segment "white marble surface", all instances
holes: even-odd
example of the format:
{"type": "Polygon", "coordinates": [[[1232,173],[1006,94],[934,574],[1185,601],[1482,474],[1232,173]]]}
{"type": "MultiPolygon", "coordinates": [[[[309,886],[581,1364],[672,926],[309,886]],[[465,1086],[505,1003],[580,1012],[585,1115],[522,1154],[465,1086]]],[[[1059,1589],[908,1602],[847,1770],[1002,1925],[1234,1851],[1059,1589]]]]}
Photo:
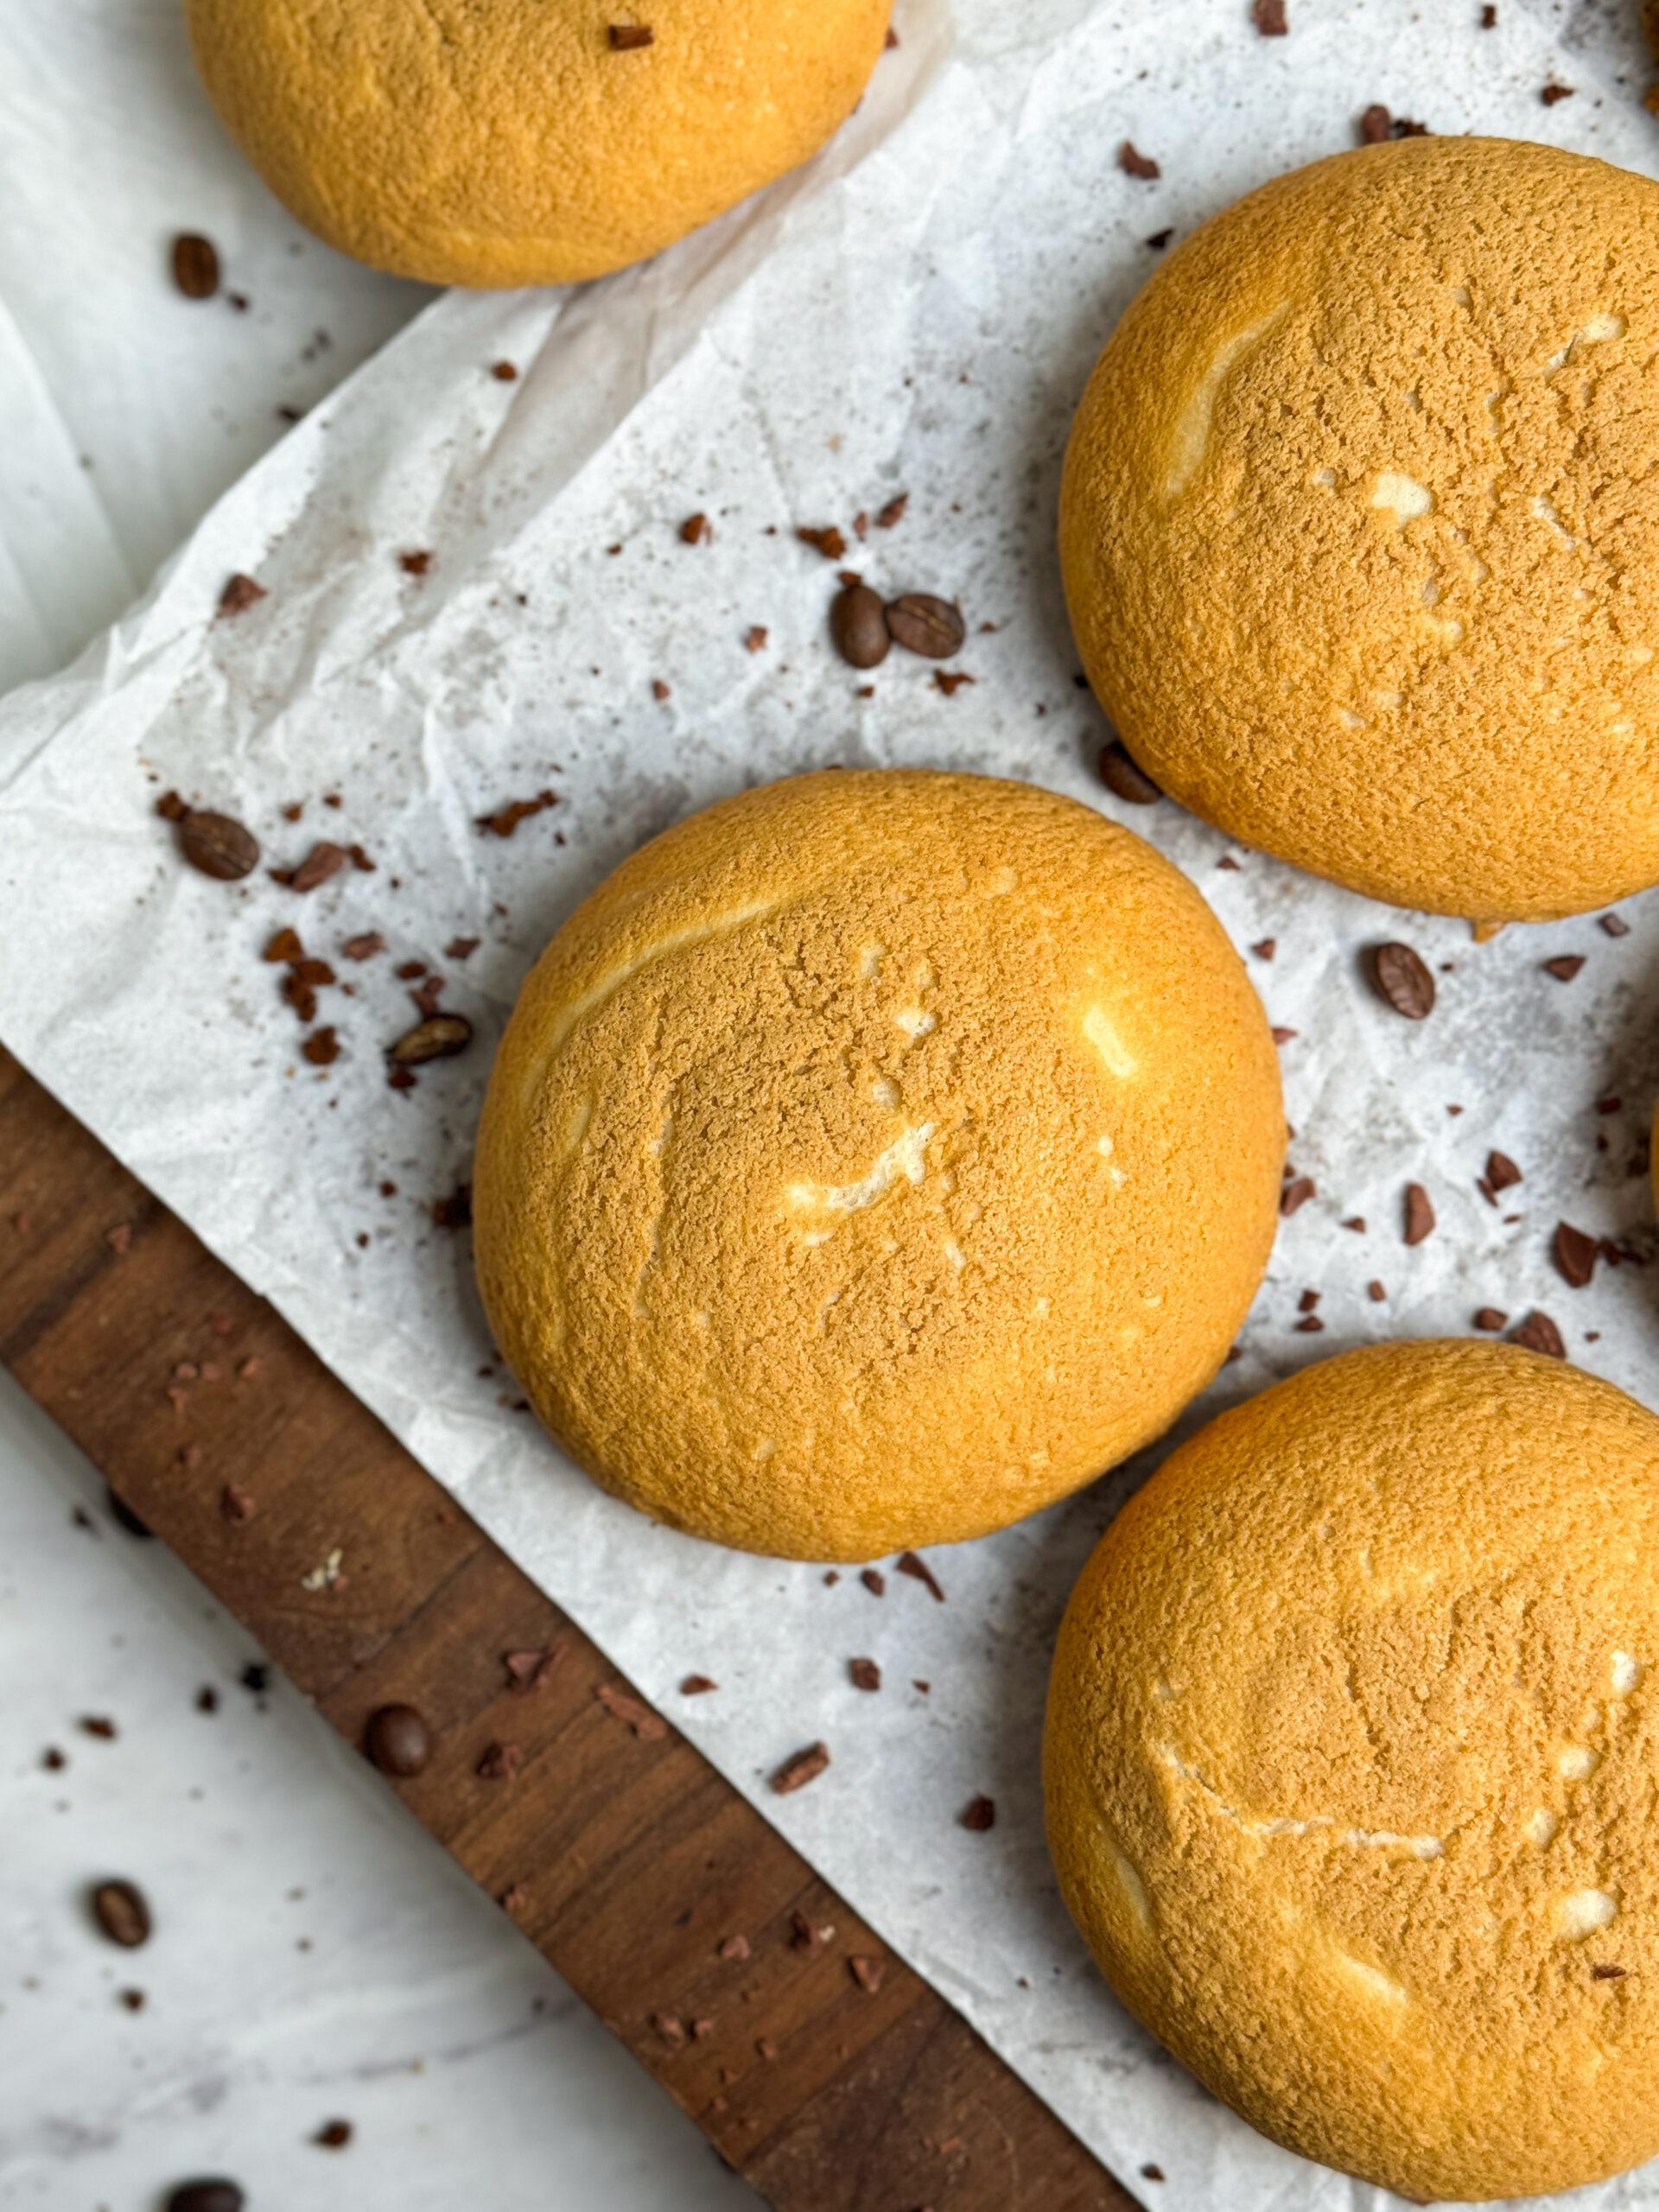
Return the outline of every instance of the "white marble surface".
{"type": "MultiPolygon", "coordinates": [[[[727,2212],[756,2201],[531,1948],[280,1680],[260,1699],[238,1684],[252,1645],[160,1545],[134,1541],[111,1522],[93,1471],[0,1373],[0,2206],[75,2212],[153,2212],[172,2183],[206,2171],[240,2178],[252,2212],[339,2205],[445,2212],[470,2199],[499,2212],[727,2212]],[[87,1920],[85,1885],[112,1872],[137,1879],[153,1901],[157,1932],[140,1952],[112,1948],[87,1920]],[[353,2142],[334,2153],[308,2139],[331,2118],[352,2120],[353,2142]],[[113,1717],[115,1741],[83,1733],[83,1714],[113,1717]],[[50,1744],[69,1757],[60,1772],[41,1764],[50,1744]],[[213,1715],[195,1705],[203,1685],[219,1692],[213,1715]]],[[[176,0],[0,0],[0,688],[55,667],[120,608],[207,507],[286,427],[277,410],[312,405],[429,296],[354,268],[301,234],[225,144],[191,81],[176,0]],[[212,234],[249,308],[182,302],[166,281],[168,241],[181,227],[212,234]]]]}

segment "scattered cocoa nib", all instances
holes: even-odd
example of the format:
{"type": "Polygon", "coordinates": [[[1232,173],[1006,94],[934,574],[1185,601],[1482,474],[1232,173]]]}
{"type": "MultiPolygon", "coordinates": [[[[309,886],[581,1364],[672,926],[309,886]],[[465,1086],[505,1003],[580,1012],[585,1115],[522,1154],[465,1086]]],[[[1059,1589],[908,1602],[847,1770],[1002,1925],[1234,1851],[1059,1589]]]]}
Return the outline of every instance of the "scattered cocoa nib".
{"type": "Polygon", "coordinates": [[[896,495],[878,510],[874,518],[876,527],[885,530],[892,529],[904,518],[908,504],[909,493],[902,493],[896,495]]]}
{"type": "Polygon", "coordinates": [[[667,1725],[648,1705],[618,1685],[602,1684],[594,1687],[593,1696],[611,1716],[626,1726],[639,1740],[649,1742],[661,1740],[668,1735],[667,1725]]]}
{"type": "Polygon", "coordinates": [[[1157,180],[1162,174],[1158,162],[1140,153],[1132,142],[1127,139],[1121,143],[1116,156],[1117,165],[1125,174],[1134,178],[1147,181],[1157,180]]]}
{"type": "Polygon", "coordinates": [[[945,1594],[930,1567],[918,1554],[911,1549],[899,1554],[895,1562],[897,1571],[922,1583],[927,1589],[936,1602],[945,1603],[945,1594]]]}
{"type": "Polygon", "coordinates": [[[1408,118],[1393,117],[1386,106],[1379,103],[1370,105],[1360,118],[1359,132],[1362,142],[1369,144],[1416,137],[1430,135],[1426,124],[1408,118]]]}
{"type": "Polygon", "coordinates": [[[464,1183],[453,1193],[432,1202],[432,1216],[435,1227],[445,1230],[461,1230],[470,1225],[472,1219],[472,1186],[464,1183]]]}
{"type": "Polygon", "coordinates": [[[1304,1205],[1317,1195],[1317,1185],[1312,1178],[1296,1177],[1287,1182],[1281,1191],[1279,1210],[1281,1217],[1287,1217],[1295,1213],[1304,1205]]]}
{"type": "Polygon", "coordinates": [[[611,24],[608,28],[608,45],[613,51],[629,51],[640,49],[651,46],[654,41],[654,32],[649,26],[636,24],[625,25],[611,24]]]}
{"type": "Polygon", "coordinates": [[[879,1663],[870,1657],[855,1657],[848,1662],[849,1677],[853,1686],[861,1691],[869,1693],[878,1692],[881,1685],[881,1674],[879,1663]]]}
{"type": "Polygon", "coordinates": [[[1427,1192],[1421,1184],[1411,1182],[1405,1188],[1403,1205],[1403,1240],[1408,1247],[1420,1243],[1431,1234],[1436,1224],[1435,1212],[1427,1192]]]}
{"type": "Polygon", "coordinates": [[[818,527],[797,526],[795,535],[798,540],[815,548],[828,560],[838,563],[845,557],[848,547],[842,532],[834,524],[818,527]]]}
{"type": "Polygon", "coordinates": [[[356,935],[346,941],[340,948],[342,957],[354,962],[362,962],[385,950],[386,940],[379,931],[372,931],[356,935]]]}
{"type": "Polygon", "coordinates": [[[873,1995],[878,1993],[885,1978],[887,1961],[874,1956],[854,1955],[848,1959],[849,1970],[853,1979],[866,1993],[873,1995]]]}
{"type": "Polygon", "coordinates": [[[1142,2164],[1140,2172],[1141,2177],[1153,2182],[1162,2182],[1166,2177],[1164,2170],[1154,2163],[1142,2164]]]}
{"type": "Polygon", "coordinates": [[[272,879],[297,893],[305,894],[329,880],[347,864],[349,855],[346,849],[327,841],[318,841],[302,861],[293,868],[271,869],[272,879]]]}
{"type": "Polygon", "coordinates": [[[905,593],[889,602],[886,609],[887,626],[894,641],[907,651],[931,658],[947,659],[961,648],[966,635],[966,625],[958,606],[931,594],[905,593]]]}
{"type": "Polygon", "coordinates": [[[397,556],[399,568],[408,575],[417,578],[425,576],[430,569],[433,556],[429,550],[421,549],[401,552],[397,556]]]}
{"type": "Polygon", "coordinates": [[[1560,102],[1575,96],[1575,88],[1552,80],[1546,83],[1541,89],[1540,96],[1542,104],[1548,107],[1552,107],[1560,102]]]}
{"type": "Polygon", "coordinates": [[[239,615],[268,595],[267,589],[245,572],[233,572],[226,580],[217,603],[216,619],[228,619],[239,615]]]}
{"type": "Polygon", "coordinates": [[[1364,1233],[1368,1225],[1364,1217],[1356,1216],[1342,1220],[1339,1224],[1344,1230],[1357,1233],[1364,1233]]]}
{"type": "Polygon", "coordinates": [[[1173,227],[1170,226],[1148,236],[1143,240],[1146,246],[1154,251],[1161,251],[1166,249],[1173,235],[1173,227]]]}
{"type": "Polygon", "coordinates": [[[1286,0],[1253,0],[1251,19],[1258,32],[1264,36],[1281,36],[1287,35],[1288,29],[1286,0]]]}
{"type": "Polygon", "coordinates": [[[474,1033],[472,1024],[463,1015],[435,1014],[429,1016],[389,1046],[387,1057],[395,1066],[416,1066],[440,1058],[456,1056],[469,1046],[474,1033]]]}
{"type": "Polygon", "coordinates": [[[475,825],[480,831],[503,838],[512,836],[520,823],[557,805],[560,800],[551,790],[543,790],[531,798],[509,801],[492,814],[475,818],[475,825]]]}
{"type": "Polygon", "coordinates": [[[1367,1284],[1367,1294],[1371,1302],[1380,1303],[1386,1300],[1387,1293],[1385,1285],[1379,1280],[1373,1280],[1367,1284]]]}
{"type": "Polygon", "coordinates": [[[476,1765],[475,1771],[480,1778],[490,1781],[514,1781],[523,1768],[524,1756],[521,1747],[515,1744],[495,1741],[487,1746],[476,1765]]]}
{"type": "Polygon", "coordinates": [[[703,1674],[692,1672],[683,1678],[679,1685],[680,1694],[689,1696],[702,1695],[715,1691],[718,1688],[717,1681],[703,1674]]]}
{"type": "Polygon", "coordinates": [[[1318,1315],[1309,1314],[1293,1325],[1295,1333],[1323,1333],[1326,1324],[1318,1315]]]}
{"type": "Polygon", "coordinates": [[[713,532],[706,514],[699,511],[687,518],[679,526],[678,535],[682,542],[689,545],[696,545],[712,542],[713,532]]]}
{"type": "Polygon", "coordinates": [[[1563,1221],[1558,1224],[1553,1241],[1552,1255],[1559,1273],[1570,1287],[1576,1289],[1586,1287],[1592,1279],[1599,1250],[1598,1239],[1563,1221]]]}
{"type": "Polygon", "coordinates": [[[879,594],[863,582],[855,582],[843,588],[831,602],[829,619],[831,641],[841,658],[852,666],[862,670],[878,666],[886,658],[892,645],[885,610],[879,594]]]}
{"type": "Polygon", "coordinates": [[[229,1525],[243,1525],[252,1518],[257,1510],[256,1501],[251,1494],[233,1483],[227,1482],[221,1490],[219,1500],[220,1518],[229,1525]]]}
{"type": "Polygon", "coordinates": [[[490,374],[498,381],[509,382],[518,379],[519,372],[516,365],[509,359],[500,359],[491,365],[490,374]]]}
{"type": "Polygon", "coordinates": [[[1268,938],[1252,944],[1249,949],[1254,956],[1265,962],[1272,963],[1276,954],[1276,938],[1268,938]]]}
{"type": "Polygon", "coordinates": [[[1294,1040],[1299,1035],[1299,1032],[1292,1027],[1274,1024],[1270,1030],[1270,1034],[1274,1043],[1281,1046],[1294,1040]]]}
{"type": "Polygon", "coordinates": [[[830,1764],[830,1754],[826,1745],[819,1740],[798,1751],[777,1769],[771,1777],[770,1787],[775,1794],[790,1794],[814,1781],[830,1764]]]}
{"type": "Polygon", "coordinates": [[[1164,794],[1153,779],[1140,767],[1120,741],[1114,739],[1103,746],[1098,757],[1098,772],[1103,783],[1116,796],[1130,804],[1149,804],[1158,802],[1164,794]]]}
{"type": "Polygon", "coordinates": [[[199,233],[180,233],[174,238],[171,252],[172,274],[176,289],[188,299],[200,302],[213,297],[219,289],[220,276],[219,257],[212,241],[199,233]]]}
{"type": "Polygon", "coordinates": [[[947,697],[954,696],[957,690],[966,685],[972,685],[977,681],[972,675],[958,671],[935,671],[932,679],[935,687],[947,697]]]}
{"type": "Polygon", "coordinates": [[[1599,1980],[1616,1980],[1625,1977],[1627,1970],[1620,1965],[1611,1962],[1597,1962],[1592,1965],[1592,1979],[1599,1980]]]}
{"type": "Polygon", "coordinates": [[[982,1833],[993,1828],[995,1820],[995,1804],[992,1797],[981,1794],[971,1799],[958,1816],[960,1826],[971,1832],[982,1833]]]}
{"type": "Polygon", "coordinates": [[[1569,982],[1577,977],[1586,963],[1586,956],[1560,956],[1547,960],[1542,963],[1543,970],[1562,982],[1569,982]]]}
{"type": "Polygon", "coordinates": [[[659,703],[665,702],[671,696],[671,687],[661,679],[652,679],[651,689],[653,698],[659,703]]]}
{"type": "Polygon", "coordinates": [[[346,847],[346,854],[353,868],[362,872],[375,872],[378,865],[360,843],[353,842],[346,847]]]}
{"type": "Polygon", "coordinates": [[[1566,1355],[1565,1345],[1559,1329],[1551,1319],[1541,1311],[1535,1310],[1514,1332],[1511,1341],[1530,1350],[1564,1360],[1566,1355]]]}
{"type": "Polygon", "coordinates": [[[752,654],[758,653],[766,646],[770,631],[764,626],[753,624],[746,633],[744,642],[746,650],[752,654]]]}
{"type": "Polygon", "coordinates": [[[261,851],[257,839],[242,823],[222,813],[191,809],[170,791],[157,804],[157,811],[175,823],[183,859],[200,872],[218,880],[232,881],[245,878],[257,864],[261,851]]]}
{"type": "Polygon", "coordinates": [[[1488,1154],[1484,1179],[1494,1193],[1520,1184],[1524,1179],[1522,1172],[1509,1156],[1495,1150],[1488,1154]]]}
{"type": "Polygon", "coordinates": [[[510,1688],[521,1693],[528,1693],[539,1688],[550,1675],[563,1656],[564,1645],[557,1637],[541,1649],[512,1650],[502,1655],[510,1688]]]}
{"type": "Polygon", "coordinates": [[[1494,0],[1484,0],[1478,22],[1478,27],[1484,29],[1490,29],[1497,27],[1497,9],[1494,0]]]}
{"type": "Polygon", "coordinates": [[[315,1031],[303,1040],[301,1049],[303,1057],[311,1065],[324,1067],[333,1065],[339,1057],[340,1048],[336,1029],[331,1025],[324,1025],[315,1031]]]}
{"type": "Polygon", "coordinates": [[[153,1927],[150,1910],[143,1892],[131,1882],[123,1879],[109,1879],[98,1884],[91,1892],[92,1910],[100,1931],[112,1942],[124,1948],[138,1948],[149,1939],[153,1927]]]}
{"type": "Polygon", "coordinates": [[[283,927],[274,932],[264,946],[261,957],[263,961],[273,964],[291,963],[304,957],[303,944],[296,931],[290,927],[283,927]]]}
{"type": "Polygon", "coordinates": [[[118,1999],[124,2008],[135,2013],[143,2010],[147,2002],[146,1993],[143,1989],[136,1987],[124,1987],[118,1993],[118,1999]]]}
{"type": "Polygon", "coordinates": [[[1378,995],[1402,1017],[1414,1020],[1424,1020],[1435,1005],[1436,988],[1432,973],[1415,950],[1402,943],[1388,942],[1371,950],[1368,964],[1370,979],[1378,995]]]}
{"type": "Polygon", "coordinates": [[[1599,918],[1599,926],[1609,938],[1619,938],[1630,935],[1630,925],[1618,912],[1610,912],[1599,918]]]}
{"type": "Polygon", "coordinates": [[[353,2128],[350,2121],[341,2119],[336,2119],[327,2122],[318,2129],[311,2140],[318,2146],[332,2150],[339,2150],[346,2147],[353,2139],[353,2128]]]}
{"type": "Polygon", "coordinates": [[[1473,1325],[1476,1329],[1490,1333],[1500,1333],[1508,1325],[1509,1317],[1507,1312],[1491,1307],[1482,1307],[1473,1315],[1473,1325]]]}
{"type": "Polygon", "coordinates": [[[879,1598],[885,1594],[886,1579],[878,1568],[867,1567],[860,1571],[860,1580],[864,1587],[872,1594],[879,1598]]]}
{"type": "Polygon", "coordinates": [[[477,949],[481,940],[475,937],[455,937],[444,948],[445,957],[461,962],[469,958],[477,949]]]}
{"type": "Polygon", "coordinates": [[[96,1738],[107,1741],[116,1739],[118,1732],[113,1720],[106,1716],[96,1715],[81,1716],[78,1725],[83,1732],[96,1738]]]}

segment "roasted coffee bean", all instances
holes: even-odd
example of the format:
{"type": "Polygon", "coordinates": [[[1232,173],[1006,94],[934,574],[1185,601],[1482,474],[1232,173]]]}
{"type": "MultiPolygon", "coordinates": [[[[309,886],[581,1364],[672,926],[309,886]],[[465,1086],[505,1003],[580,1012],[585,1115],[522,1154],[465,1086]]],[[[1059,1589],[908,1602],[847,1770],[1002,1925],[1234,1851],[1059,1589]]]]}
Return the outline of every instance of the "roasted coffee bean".
{"type": "Polygon", "coordinates": [[[193,2180],[176,2187],[166,2199],[166,2212],[242,2212],[246,2201],[241,2187],[228,2179],[218,2177],[193,2180]]]}
{"type": "Polygon", "coordinates": [[[179,823],[180,846],[187,861],[201,873],[219,880],[238,880],[248,876],[257,864],[261,851],[257,839],[242,823],[215,811],[188,810],[179,823]]]}
{"type": "Polygon", "coordinates": [[[1433,1009],[1437,994],[1433,975],[1418,953],[1410,946],[1393,941],[1372,949],[1370,963],[1370,976],[1376,992],[1396,1013],[1411,1020],[1423,1020],[1433,1009]]]}
{"type": "Polygon", "coordinates": [[[152,1930],[151,1915],[146,1899],[136,1885],[124,1879],[109,1879],[96,1885],[92,1893],[92,1912],[99,1928],[106,1938],[123,1948],[136,1948],[145,1943],[152,1930]]]}
{"type": "Polygon", "coordinates": [[[1151,804],[1163,798],[1161,789],[1141,769],[1119,741],[1112,741],[1102,747],[1097,766],[1103,780],[1113,793],[1129,804],[1151,804]]]}
{"type": "Polygon", "coordinates": [[[906,593],[889,602],[886,610],[887,626],[893,640],[905,649],[919,655],[938,659],[947,658],[959,650],[966,635],[965,623],[958,607],[935,595],[923,593],[906,593]]]}
{"type": "Polygon", "coordinates": [[[378,1708],[370,1717],[365,1730],[365,1745],[372,1762],[385,1773],[399,1777],[410,1777],[421,1772],[429,1762],[433,1748],[430,1731],[422,1714],[411,1706],[397,1702],[378,1708]]]}
{"type": "Polygon", "coordinates": [[[885,610],[879,594],[864,583],[855,583],[842,589],[830,603],[830,626],[832,642],[840,656],[853,667],[864,671],[877,666],[887,658],[892,641],[885,610]]]}
{"type": "Polygon", "coordinates": [[[473,1027],[465,1017],[451,1014],[434,1014],[423,1020],[390,1046],[388,1056],[394,1065],[403,1066],[416,1065],[461,1052],[471,1041],[473,1027]]]}
{"type": "Polygon", "coordinates": [[[215,296],[219,287],[220,276],[219,256],[213,242],[200,234],[185,233],[175,236],[172,249],[172,271],[178,290],[190,300],[205,300],[215,296]]]}

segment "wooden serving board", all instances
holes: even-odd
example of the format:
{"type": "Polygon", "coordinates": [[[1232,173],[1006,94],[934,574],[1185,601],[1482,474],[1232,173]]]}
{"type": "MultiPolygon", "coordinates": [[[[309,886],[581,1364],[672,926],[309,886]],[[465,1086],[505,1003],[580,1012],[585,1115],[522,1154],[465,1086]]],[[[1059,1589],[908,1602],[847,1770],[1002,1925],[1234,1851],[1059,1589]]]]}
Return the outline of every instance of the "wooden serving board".
{"type": "Polygon", "coordinates": [[[1135,2201],[933,1989],[906,1967],[715,1770],[619,1677],[597,1649],[500,1551],[288,1327],[2,1050],[0,1056],[0,1358],[105,1473],[117,1496],[172,1547],[349,1741],[384,1702],[414,1704],[436,1732],[435,1754],[419,1777],[389,1788],[493,1897],[764,2198],[788,2212],[1136,2212],[1135,2201]],[[555,1653],[533,1690],[509,1684],[505,1653],[555,1653]],[[315,1573],[337,1551],[349,1564],[332,1584],[315,1573]]]}

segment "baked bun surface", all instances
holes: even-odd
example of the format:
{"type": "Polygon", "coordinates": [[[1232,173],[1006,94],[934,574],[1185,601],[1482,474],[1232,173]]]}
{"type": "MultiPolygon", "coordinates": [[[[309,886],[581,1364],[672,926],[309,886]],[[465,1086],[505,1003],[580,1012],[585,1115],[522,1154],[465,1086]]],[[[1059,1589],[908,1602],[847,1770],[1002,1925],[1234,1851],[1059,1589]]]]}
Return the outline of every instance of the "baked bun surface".
{"type": "Polygon", "coordinates": [[[1378,899],[1482,920],[1540,918],[1606,903],[1659,880],[1659,491],[1649,427],[1659,407],[1659,187],[1648,178],[1539,144],[1427,137],[1347,153],[1278,179],[1217,215],[1175,251],[1132,304],[1099,360],[1077,417],[1065,473],[1060,548],[1071,615],[1090,682],[1135,757],[1170,793],[1242,841],[1378,899]]]}
{"type": "Polygon", "coordinates": [[[1284,1135],[1274,1046],[1242,964],[1197,891],[1147,845],[1080,804],[1014,783],[951,773],[821,772],[753,790],[692,817],[626,860],[557,933],[524,985],[494,1068],[478,1140],[474,1198],[479,1281],[499,1343],[546,1425],[600,1483],[660,1521],[747,1550],[826,1560],[855,1560],[995,1529],[1071,1491],[1160,1432],[1218,1368],[1256,1288],[1272,1240],[1284,1135]]]}
{"type": "Polygon", "coordinates": [[[186,0],[198,71],[232,136],[291,213],[334,246],[375,267],[429,282],[477,286],[555,283],[594,277],[651,255],[810,156],[856,105],[887,35],[890,0],[649,0],[639,8],[593,0],[186,0]],[[650,43],[616,48],[612,29],[650,29],[650,43]]]}
{"type": "Polygon", "coordinates": [[[1125,2004],[1208,2086],[1263,2132],[1300,2152],[1421,2201],[1531,2195],[1614,2174],[1659,2152],[1659,1751],[1652,1695],[1659,1640],[1659,1421],[1616,1388],[1516,1346],[1431,1341],[1373,1347],[1330,1359],[1219,1417],[1175,1452],[1108,1529],[1071,1598],[1053,1666],[1045,1752],[1050,1840],[1065,1900],[1125,2004]]]}

